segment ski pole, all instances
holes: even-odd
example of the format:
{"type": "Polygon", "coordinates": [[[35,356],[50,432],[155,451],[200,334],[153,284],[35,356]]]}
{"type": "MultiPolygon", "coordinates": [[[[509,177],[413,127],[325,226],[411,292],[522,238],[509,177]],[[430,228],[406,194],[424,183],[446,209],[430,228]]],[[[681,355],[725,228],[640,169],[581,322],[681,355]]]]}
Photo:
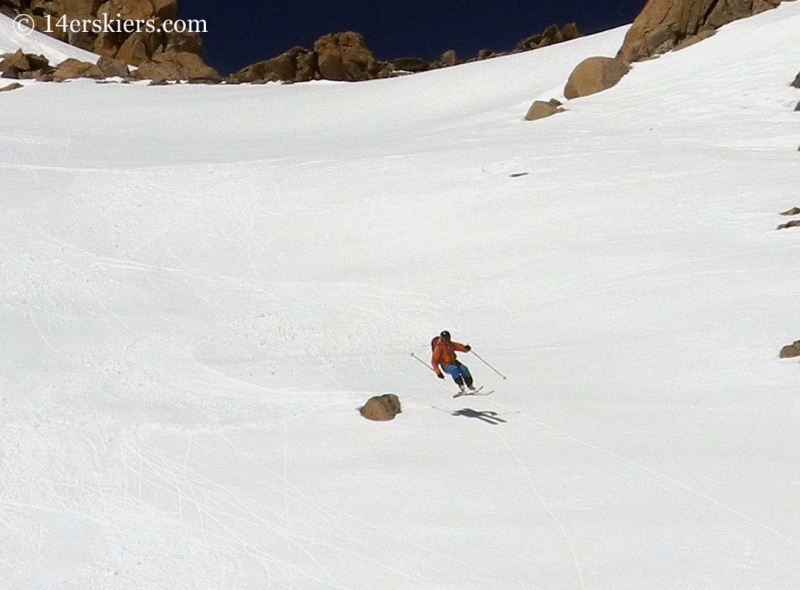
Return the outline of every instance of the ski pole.
{"type": "Polygon", "coordinates": [[[435,372],[434,369],[417,356],[416,355],[416,354],[412,352],[411,356],[421,363],[427,368],[433,372],[435,372]]]}
{"type": "Polygon", "coordinates": [[[496,369],[479,355],[472,349],[471,351],[477,358],[491,369],[505,380],[507,380],[507,377],[505,376],[496,369]]]}

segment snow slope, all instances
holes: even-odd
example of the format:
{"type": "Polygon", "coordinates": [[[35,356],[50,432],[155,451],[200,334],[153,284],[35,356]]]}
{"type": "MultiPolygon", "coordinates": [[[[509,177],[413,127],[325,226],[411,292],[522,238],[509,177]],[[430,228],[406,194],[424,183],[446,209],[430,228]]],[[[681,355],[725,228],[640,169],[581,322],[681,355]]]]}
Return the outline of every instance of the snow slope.
{"type": "Polygon", "coordinates": [[[35,84],[0,97],[7,112],[0,138],[0,588],[397,589],[795,589],[800,587],[800,439],[797,362],[777,360],[779,347],[799,337],[792,319],[798,290],[798,233],[774,230],[781,211],[797,205],[798,92],[788,86],[800,66],[800,3],[724,27],[716,36],[689,49],[641,64],[609,92],[569,102],[568,113],[530,124],[521,120],[532,99],[557,96],[574,64],[592,54],[614,55],[625,28],[537,51],[404,78],[355,84],[232,87],[35,84]],[[505,382],[470,354],[462,356],[480,382],[498,390],[492,397],[451,399],[454,385],[439,381],[409,354],[427,357],[430,337],[447,328],[509,377],[505,382]],[[397,392],[404,410],[392,423],[367,423],[355,411],[370,395],[397,392]]]}
{"type": "Polygon", "coordinates": [[[4,15],[0,14],[0,53],[12,53],[20,49],[27,53],[46,56],[51,65],[56,65],[70,58],[77,59],[91,63],[96,63],[99,56],[90,52],[69,45],[58,41],[40,32],[26,28],[24,22],[16,27],[14,21],[4,15]]]}

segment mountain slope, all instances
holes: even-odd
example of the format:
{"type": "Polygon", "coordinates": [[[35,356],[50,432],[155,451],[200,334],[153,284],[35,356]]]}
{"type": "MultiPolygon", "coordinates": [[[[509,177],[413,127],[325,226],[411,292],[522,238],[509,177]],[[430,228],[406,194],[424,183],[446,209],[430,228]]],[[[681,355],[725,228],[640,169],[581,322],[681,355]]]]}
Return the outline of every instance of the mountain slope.
{"type": "Polygon", "coordinates": [[[0,576],[9,588],[631,588],[796,588],[800,582],[800,510],[797,364],[777,360],[779,346],[798,338],[790,317],[800,284],[796,271],[797,233],[773,231],[779,212],[797,204],[799,127],[794,107],[800,5],[788,5],[727,27],[700,45],[635,66],[616,88],[566,104],[570,112],[531,124],[521,120],[531,100],[558,95],[573,66],[587,55],[614,55],[624,28],[529,53],[403,78],[365,83],[246,87],[131,87],[78,81],[59,85],[33,84],[0,99],[15,114],[0,130],[0,317],[5,354],[0,360],[0,576]],[[499,390],[492,397],[451,399],[453,391],[408,355],[427,356],[429,338],[446,328],[510,377],[504,382],[472,355],[462,355],[479,381],[499,390]],[[355,411],[370,395],[397,392],[405,410],[390,424],[367,423],[355,411]]]}

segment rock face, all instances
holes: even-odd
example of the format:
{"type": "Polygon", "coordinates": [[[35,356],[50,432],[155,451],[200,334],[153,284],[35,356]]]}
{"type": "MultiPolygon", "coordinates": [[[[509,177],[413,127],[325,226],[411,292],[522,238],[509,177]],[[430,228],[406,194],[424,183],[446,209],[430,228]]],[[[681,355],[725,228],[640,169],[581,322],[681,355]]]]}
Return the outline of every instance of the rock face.
{"type": "Polygon", "coordinates": [[[685,40],[709,30],[713,30],[726,24],[773,8],[779,4],[782,0],[650,0],[636,19],[627,34],[618,55],[626,63],[637,61],[671,50],[685,40]]]}
{"type": "MultiPolygon", "coordinates": [[[[151,63],[160,63],[156,56],[167,54],[194,54],[194,58],[182,57],[178,60],[182,65],[177,71],[186,71],[188,62],[202,61],[200,57],[202,46],[200,34],[195,32],[177,33],[149,32],[145,30],[128,34],[124,32],[95,32],[91,30],[77,32],[65,31],[55,25],[49,34],[55,38],[108,58],[114,58],[135,66],[151,63]]],[[[12,17],[21,14],[31,15],[39,31],[46,32],[47,24],[46,16],[51,16],[51,23],[57,23],[62,16],[69,22],[76,20],[102,21],[105,14],[111,22],[117,19],[117,13],[123,19],[151,21],[156,28],[166,19],[178,19],[178,0],[0,0],[0,12],[12,17]]],[[[221,79],[216,72],[212,75],[206,71],[202,75],[203,79],[221,79]]],[[[202,67],[195,63],[187,69],[193,73],[202,67]]],[[[116,66],[116,75],[121,75],[122,69],[116,66]]],[[[203,62],[202,69],[208,68],[203,62]]]]}
{"type": "Polygon", "coordinates": [[[794,358],[800,356],[800,341],[796,341],[790,345],[784,346],[780,352],[780,358],[794,358]]]}
{"type": "Polygon", "coordinates": [[[610,88],[618,83],[631,68],[618,59],[606,57],[590,57],[581,62],[573,71],[569,78],[565,88],[564,95],[569,99],[587,96],[610,88]]]}
{"type": "Polygon", "coordinates": [[[393,419],[397,414],[401,413],[401,405],[397,396],[393,394],[388,394],[380,396],[372,397],[367,402],[360,410],[361,415],[369,420],[378,421],[388,421],[393,419]]]}

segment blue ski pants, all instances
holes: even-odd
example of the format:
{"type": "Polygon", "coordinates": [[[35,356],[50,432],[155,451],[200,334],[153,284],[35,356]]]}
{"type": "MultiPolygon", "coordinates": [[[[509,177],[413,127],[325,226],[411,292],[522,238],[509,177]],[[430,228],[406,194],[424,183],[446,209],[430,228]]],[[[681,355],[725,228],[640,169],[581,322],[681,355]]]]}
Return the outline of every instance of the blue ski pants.
{"type": "Polygon", "coordinates": [[[460,385],[464,382],[469,386],[473,384],[473,379],[468,368],[459,362],[454,363],[456,364],[444,365],[443,370],[450,375],[457,384],[460,385]]]}

